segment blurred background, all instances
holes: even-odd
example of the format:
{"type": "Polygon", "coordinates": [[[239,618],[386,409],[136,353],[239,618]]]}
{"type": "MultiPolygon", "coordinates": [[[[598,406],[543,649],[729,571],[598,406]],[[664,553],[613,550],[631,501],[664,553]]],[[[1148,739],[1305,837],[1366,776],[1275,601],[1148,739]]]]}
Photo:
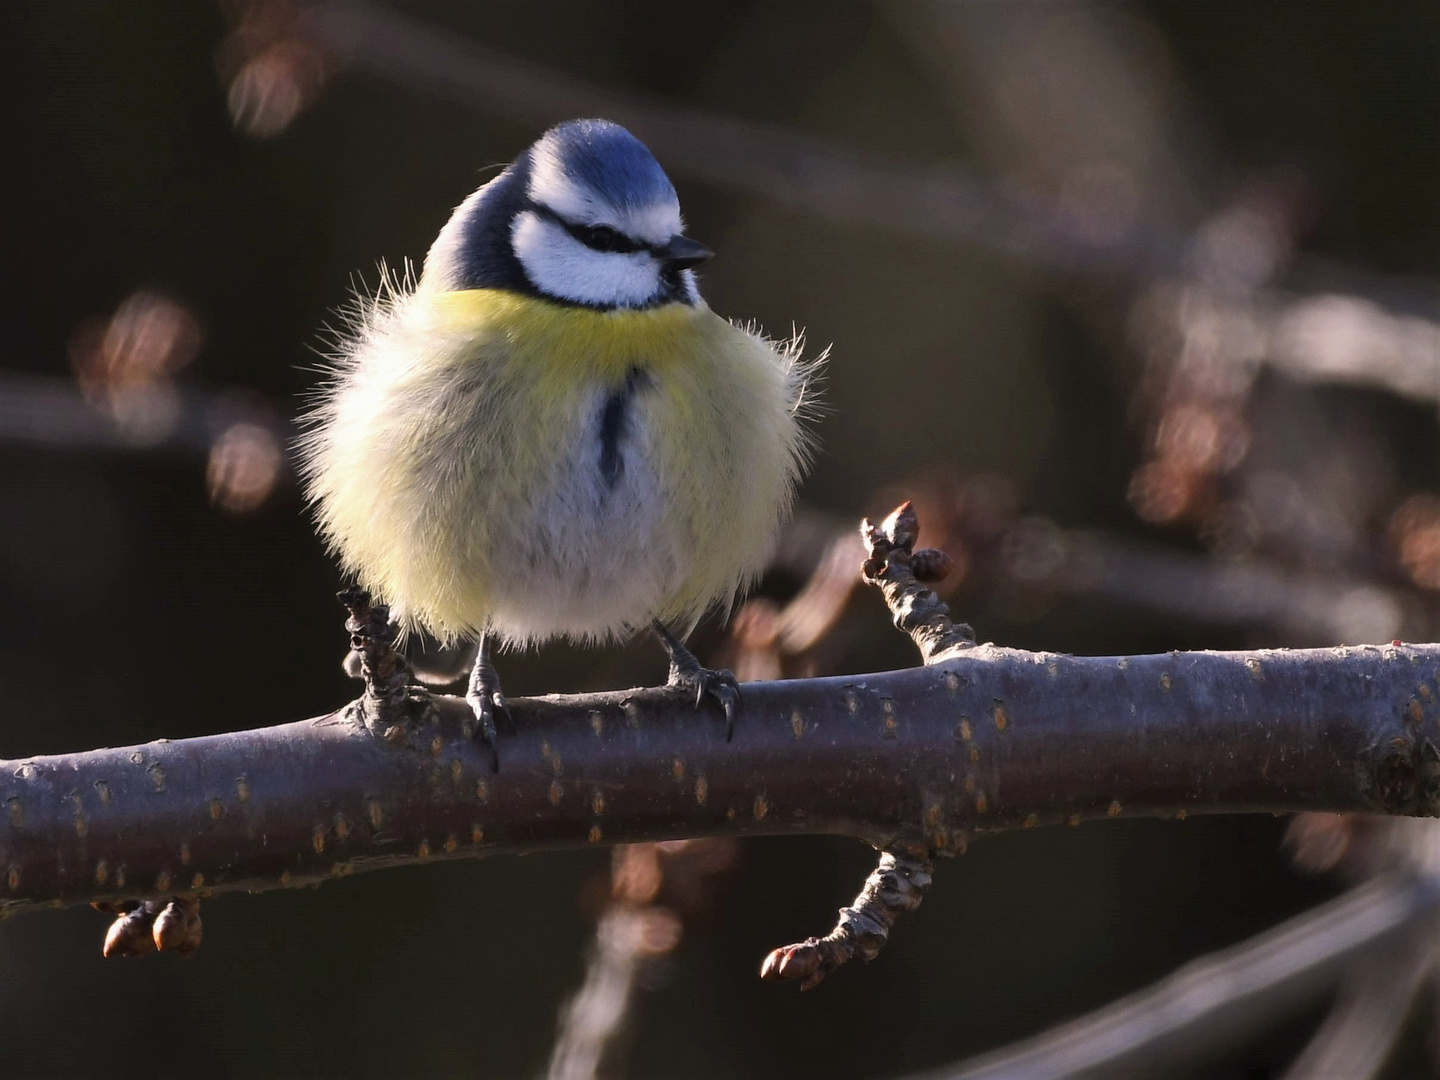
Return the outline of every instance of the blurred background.
{"type": "MultiPolygon", "coordinates": [[[[292,419],[319,378],[325,323],[378,268],[420,258],[454,205],[554,121],[597,113],[627,123],[673,174],[692,234],[718,251],[701,284],[712,308],[832,349],[819,457],[773,571],[735,629],[703,627],[697,648],[751,676],[875,670],[914,662],[875,595],[852,593],[855,523],[915,496],[927,536],[957,559],[949,599],[984,642],[1087,654],[1436,639],[1440,602],[1440,9],[1421,0],[1377,4],[860,2],[291,4],[254,2],[112,5],[53,0],[0,13],[4,120],[0,262],[0,758],[261,726],[327,712],[349,699],[337,572],[314,538],[288,462],[292,419]]],[[[863,844],[780,838],[692,852],[582,852],[394,870],[297,891],[208,902],[205,946],[194,960],[101,961],[105,917],[83,909],[0,924],[0,1076],[585,1076],[555,1053],[560,1009],[617,947],[594,929],[618,908],[652,910],[629,949],[633,995],[599,1072],[626,1077],[884,1077],[955,1062],[1083,1013],[1338,894],[1346,882],[1292,866],[1281,819],[1193,817],[975,837],[871,967],[846,969],[804,997],[755,977],[770,947],[826,931],[874,863],[863,844]]],[[[511,695],[653,684],[664,676],[657,649],[505,656],[511,695]]],[[[1327,1011],[1324,995],[1167,1075],[1281,1077],[1327,1011]]],[[[1419,976],[1386,1068],[1390,1077],[1434,1072],[1433,995],[1419,976]]]]}

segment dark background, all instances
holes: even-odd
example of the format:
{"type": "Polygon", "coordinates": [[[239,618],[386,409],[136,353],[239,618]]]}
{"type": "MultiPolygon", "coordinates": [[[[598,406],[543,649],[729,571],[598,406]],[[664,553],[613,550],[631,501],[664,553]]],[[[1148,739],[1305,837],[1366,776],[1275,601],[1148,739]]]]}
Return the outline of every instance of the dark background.
{"type": "MultiPolygon", "coordinates": [[[[1069,93],[1073,76],[1050,52],[1068,5],[1014,5],[1001,32],[981,24],[1009,5],[966,5],[977,48],[951,48],[924,8],[860,3],[549,3],[405,4],[412,15],[546,67],[923,165],[957,163],[988,180],[1064,206],[1077,163],[1091,151],[1123,170],[1128,212],[1184,235],[1258,176],[1300,186],[1306,208],[1301,250],[1389,280],[1440,275],[1440,10],[1428,3],[1165,3],[1080,9],[1149,113],[1129,122],[1069,93]],[[1040,108],[1053,128],[1015,126],[1040,108]]],[[[112,5],[48,1],[1,15],[0,372],[69,378],[73,335],[141,288],[161,291],[194,313],[204,340],[180,382],[198,391],[243,390],[284,418],[315,383],[317,329],[380,259],[419,258],[453,206],[539,130],[350,70],[334,72],[283,134],[257,140],[231,123],[221,48],[240,11],[199,3],[112,5]]],[[[873,966],[845,971],[804,997],[755,978],[769,948],[825,929],[872,864],[863,845],[821,839],[748,841],[717,893],[718,914],[696,925],[636,1006],[626,1075],[879,1077],[956,1060],[1090,1009],[1332,895],[1337,886],[1288,868],[1279,819],[1193,818],[1184,822],[1120,821],[978,839],[965,858],[940,865],[933,891],[873,966]]],[[[559,1006],[579,982],[590,927],[581,886],[608,866],[604,852],[580,852],[388,871],[302,891],[225,897],[205,905],[206,944],[195,960],[101,961],[105,917],[86,909],[28,916],[0,925],[0,1076],[524,1076],[544,1069],[559,1006]]],[[[845,522],[888,509],[879,489],[938,472],[1006,477],[1026,514],[1199,553],[1195,531],[1141,521],[1126,496],[1148,434],[1136,397],[1144,371],[1124,332],[1134,281],[1056,272],[979,244],[833,220],[676,174],[691,233],[718,250],[701,286],[717,312],[833,344],[820,455],[802,499],[845,522]]],[[[121,449],[0,441],[0,756],[8,758],[259,726],[329,711],[355,692],[338,667],[344,647],[335,568],[318,545],[290,480],[250,513],[226,513],[207,498],[205,455],[176,445],[121,449]]],[[[1018,608],[976,581],[960,602],[982,639],[1080,654],[1295,644],[1281,630],[1213,623],[1114,602],[1032,598],[1018,608]]],[[[1314,399],[1393,436],[1390,498],[1435,485],[1434,411],[1378,392],[1343,390],[1314,399]]],[[[619,687],[662,678],[657,649],[584,654],[562,647],[501,661],[510,694],[619,687]]],[[[860,598],[848,671],[909,663],[875,596],[860,598]]],[[[1282,1026],[1216,1074],[1275,1076],[1314,1019],[1282,1026]]],[[[1419,1034],[1398,1068],[1421,1067],[1419,1034]]]]}

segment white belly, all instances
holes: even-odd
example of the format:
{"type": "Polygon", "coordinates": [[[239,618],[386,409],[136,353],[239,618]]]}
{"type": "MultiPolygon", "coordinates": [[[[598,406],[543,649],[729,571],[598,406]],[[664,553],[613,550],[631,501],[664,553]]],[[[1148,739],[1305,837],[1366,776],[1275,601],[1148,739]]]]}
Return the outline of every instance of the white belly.
{"type": "Polygon", "coordinates": [[[670,500],[650,456],[645,388],[640,386],[625,400],[622,422],[604,438],[607,404],[613,410],[615,393],[597,387],[579,413],[576,440],[560,449],[552,481],[522,507],[510,529],[509,557],[516,572],[498,574],[492,592],[491,628],[503,637],[517,642],[564,635],[580,641],[600,639],[645,626],[678,590],[696,553],[681,546],[664,526],[670,500]]]}

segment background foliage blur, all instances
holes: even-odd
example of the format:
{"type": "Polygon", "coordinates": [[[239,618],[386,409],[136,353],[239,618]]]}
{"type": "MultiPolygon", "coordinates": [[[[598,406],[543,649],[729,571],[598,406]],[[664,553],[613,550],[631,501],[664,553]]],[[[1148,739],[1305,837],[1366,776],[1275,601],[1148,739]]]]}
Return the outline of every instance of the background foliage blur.
{"type": "MultiPolygon", "coordinates": [[[[1083,654],[1436,638],[1440,575],[1440,11],[1430,4],[799,2],[500,3],[409,3],[389,9],[525,65],[853,150],[907,178],[976,196],[926,230],[878,199],[860,213],[812,212],[731,147],[693,148],[683,167],[637,122],[675,178],[692,234],[718,250],[701,286],[718,312],[833,345],[820,459],[803,493],[807,513],[765,589],[779,603],[801,586],[830,534],[918,492],[961,567],[953,601],[983,640],[1083,654]]],[[[377,263],[419,258],[454,204],[550,123],[382,70],[373,53],[347,64],[278,4],[101,4],[56,0],[0,13],[5,202],[0,226],[0,657],[6,673],[0,756],[14,757],[256,726],[326,712],[348,698],[336,573],[313,537],[284,458],[289,421],[316,380],[318,330],[377,263]]],[[[1333,894],[1335,886],[1289,868],[1275,819],[1194,817],[1184,822],[1117,822],[977,839],[965,859],[943,863],[923,909],[901,925],[881,959],[801,997],[755,978],[766,949],[822,930],[870,867],[860,845],[817,839],[746,842],[664,960],[647,967],[624,1053],[626,1075],[876,1077],[957,1060],[1090,1009],[1333,894]]],[[[102,916],[82,909],[0,925],[0,1074],[20,1076],[520,1076],[544,1070],[560,1005],[580,984],[606,853],[584,852],[403,870],[206,906],[206,945],[194,961],[101,962],[102,916]]],[[[659,652],[644,646],[590,654],[559,648],[502,661],[510,694],[606,688],[660,680],[659,652]]],[[[861,596],[810,666],[854,672],[912,662],[875,596],[861,596]]],[[[1298,1018],[1196,1075],[1277,1076],[1320,1013],[1298,1018]]],[[[1402,1043],[1395,1076],[1425,1067],[1423,1024],[1402,1043]]],[[[712,656],[733,648],[713,626],[702,637],[712,656]]]]}

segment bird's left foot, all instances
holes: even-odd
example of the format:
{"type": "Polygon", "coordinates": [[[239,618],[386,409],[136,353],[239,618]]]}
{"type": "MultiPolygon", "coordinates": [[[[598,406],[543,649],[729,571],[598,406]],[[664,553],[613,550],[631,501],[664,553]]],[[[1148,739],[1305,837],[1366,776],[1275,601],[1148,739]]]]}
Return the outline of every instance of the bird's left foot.
{"type": "Polygon", "coordinates": [[[661,624],[656,621],[654,629],[668,655],[670,663],[667,687],[683,689],[694,695],[695,704],[698,709],[708,696],[720,704],[726,718],[726,742],[733,740],[735,718],[740,702],[740,691],[738,682],[731,671],[704,668],[692,653],[661,624]]]}
{"type": "Polygon", "coordinates": [[[513,720],[501,688],[498,674],[491,663],[488,642],[482,636],[467,688],[466,700],[474,716],[475,725],[470,734],[474,737],[483,739],[490,746],[493,770],[498,774],[499,768],[498,735],[496,723],[497,714],[504,717],[507,724],[513,727],[513,720]]]}

